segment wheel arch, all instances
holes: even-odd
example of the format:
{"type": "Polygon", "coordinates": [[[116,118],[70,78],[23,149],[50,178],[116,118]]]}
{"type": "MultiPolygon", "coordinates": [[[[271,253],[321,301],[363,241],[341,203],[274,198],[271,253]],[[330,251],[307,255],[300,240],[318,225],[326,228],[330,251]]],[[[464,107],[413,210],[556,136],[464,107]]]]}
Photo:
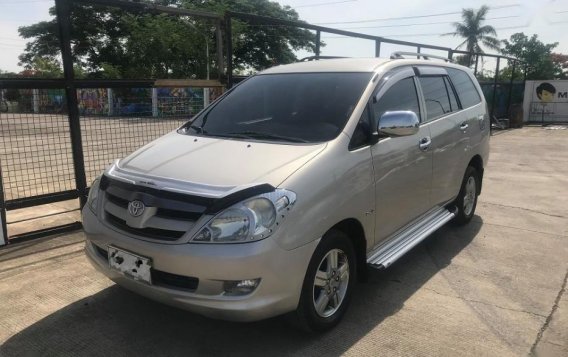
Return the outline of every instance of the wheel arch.
{"type": "Polygon", "coordinates": [[[481,156],[478,154],[474,156],[473,156],[471,160],[469,162],[467,167],[471,166],[475,168],[479,175],[478,185],[477,189],[477,193],[478,195],[481,193],[482,185],[484,170],[483,160],[481,156]]]}
{"type": "Polygon", "coordinates": [[[330,230],[338,230],[344,233],[349,237],[353,244],[356,255],[357,265],[357,276],[359,281],[365,281],[367,276],[366,251],[367,247],[367,243],[363,226],[360,221],[354,218],[349,218],[341,221],[334,225],[330,230]]]}

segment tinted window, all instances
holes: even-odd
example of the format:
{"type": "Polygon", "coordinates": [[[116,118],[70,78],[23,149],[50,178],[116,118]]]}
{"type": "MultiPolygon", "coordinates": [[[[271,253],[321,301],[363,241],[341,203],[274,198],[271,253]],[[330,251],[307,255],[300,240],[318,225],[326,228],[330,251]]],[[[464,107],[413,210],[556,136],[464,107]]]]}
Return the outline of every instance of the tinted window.
{"type": "Polygon", "coordinates": [[[455,88],[463,108],[470,107],[477,104],[481,102],[481,98],[475,86],[470,77],[466,72],[456,69],[450,68],[446,68],[450,78],[455,88]]]}
{"type": "Polygon", "coordinates": [[[420,119],[420,111],[418,102],[418,98],[414,81],[412,77],[401,80],[396,83],[383,94],[379,100],[373,107],[373,112],[374,116],[377,120],[387,111],[413,111],[420,119]]]}
{"type": "Polygon", "coordinates": [[[186,130],[208,136],[248,138],[273,141],[306,142],[319,142],[331,140],[340,133],[358,102],[364,89],[371,79],[371,73],[295,73],[291,74],[275,74],[254,76],[237,87],[191,123],[191,128],[186,130]]]}
{"type": "Polygon", "coordinates": [[[425,101],[427,115],[427,119],[430,120],[437,118],[451,111],[448,95],[444,81],[444,78],[440,76],[436,77],[419,77],[420,83],[425,101]]]}
{"type": "Polygon", "coordinates": [[[450,100],[451,111],[458,111],[459,109],[457,101],[455,95],[454,91],[447,77],[444,77],[444,80],[446,87],[450,100]]]}

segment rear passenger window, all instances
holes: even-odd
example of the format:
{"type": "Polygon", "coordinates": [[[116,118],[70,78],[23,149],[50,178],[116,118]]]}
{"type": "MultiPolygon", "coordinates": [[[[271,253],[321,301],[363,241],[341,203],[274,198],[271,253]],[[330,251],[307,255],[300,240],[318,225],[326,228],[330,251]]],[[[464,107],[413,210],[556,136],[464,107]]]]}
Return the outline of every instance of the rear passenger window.
{"type": "Polygon", "coordinates": [[[431,77],[419,77],[420,83],[425,101],[427,116],[427,120],[432,120],[452,111],[451,108],[445,83],[444,82],[444,78],[440,76],[433,76],[431,77]]]}
{"type": "Polygon", "coordinates": [[[399,81],[395,84],[384,93],[376,104],[373,105],[373,114],[377,121],[386,111],[411,111],[415,113],[420,121],[420,112],[418,98],[414,81],[415,80],[411,77],[399,81]]]}
{"type": "Polygon", "coordinates": [[[476,88],[469,75],[464,71],[452,68],[446,68],[450,78],[455,88],[463,108],[467,108],[477,104],[481,102],[481,98],[476,88]]]}

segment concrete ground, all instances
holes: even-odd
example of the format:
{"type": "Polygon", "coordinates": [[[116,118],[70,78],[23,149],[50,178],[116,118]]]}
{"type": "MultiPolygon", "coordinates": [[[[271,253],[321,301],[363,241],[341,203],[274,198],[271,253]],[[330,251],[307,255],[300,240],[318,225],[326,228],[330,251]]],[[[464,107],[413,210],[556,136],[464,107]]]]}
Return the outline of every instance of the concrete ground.
{"type": "Polygon", "coordinates": [[[501,133],[492,137],[492,151],[476,216],[467,227],[444,227],[417,247],[386,271],[373,271],[368,283],[359,284],[346,317],[336,329],[321,335],[309,335],[289,327],[282,318],[244,324],[212,320],[156,303],[124,290],[110,282],[91,267],[82,253],[84,236],[80,232],[23,243],[0,249],[0,356],[73,355],[251,355],[456,356],[568,356],[568,295],[566,288],[568,259],[568,130],[547,130],[540,128],[525,128],[501,133]]]}

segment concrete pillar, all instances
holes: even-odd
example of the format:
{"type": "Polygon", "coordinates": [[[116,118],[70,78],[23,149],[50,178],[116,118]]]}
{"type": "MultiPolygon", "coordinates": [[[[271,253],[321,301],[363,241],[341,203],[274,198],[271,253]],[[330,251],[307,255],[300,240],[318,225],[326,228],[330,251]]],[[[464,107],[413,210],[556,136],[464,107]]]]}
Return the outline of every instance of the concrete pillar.
{"type": "Polygon", "coordinates": [[[152,115],[153,117],[157,117],[159,113],[158,112],[158,89],[156,88],[152,88],[152,115]]]}
{"type": "Polygon", "coordinates": [[[112,88],[107,88],[107,98],[108,112],[108,116],[112,116],[114,115],[113,96],[113,92],[112,88]]]}
{"type": "Polygon", "coordinates": [[[208,106],[209,105],[210,93],[209,88],[203,88],[203,93],[204,97],[203,98],[203,102],[204,108],[208,106]]]}
{"type": "Polygon", "coordinates": [[[40,106],[39,89],[33,89],[32,92],[32,96],[33,112],[35,113],[39,113],[40,106]]]}

